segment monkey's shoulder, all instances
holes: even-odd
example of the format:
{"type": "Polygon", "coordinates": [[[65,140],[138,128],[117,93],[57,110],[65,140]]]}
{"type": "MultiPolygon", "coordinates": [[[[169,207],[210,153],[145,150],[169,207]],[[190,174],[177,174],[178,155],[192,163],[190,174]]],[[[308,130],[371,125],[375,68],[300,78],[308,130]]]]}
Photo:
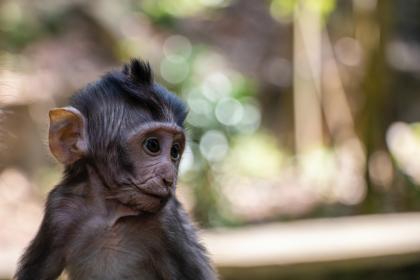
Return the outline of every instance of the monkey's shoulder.
{"type": "MultiPolygon", "coordinates": [[[[45,211],[45,215],[47,216],[66,218],[61,216],[65,214],[74,214],[78,212],[82,212],[84,207],[84,198],[80,193],[74,192],[70,190],[66,190],[64,186],[58,185],[51,190],[48,196],[46,203],[45,211]]],[[[66,224],[74,220],[75,216],[69,217],[64,220],[60,221],[60,223],[66,224]]]]}
{"type": "Polygon", "coordinates": [[[47,220],[52,228],[57,232],[59,236],[63,236],[69,241],[79,235],[82,235],[85,230],[105,230],[108,225],[104,211],[100,211],[96,205],[89,200],[93,199],[82,190],[82,186],[71,187],[58,185],[48,194],[44,216],[44,220],[47,220]]]}

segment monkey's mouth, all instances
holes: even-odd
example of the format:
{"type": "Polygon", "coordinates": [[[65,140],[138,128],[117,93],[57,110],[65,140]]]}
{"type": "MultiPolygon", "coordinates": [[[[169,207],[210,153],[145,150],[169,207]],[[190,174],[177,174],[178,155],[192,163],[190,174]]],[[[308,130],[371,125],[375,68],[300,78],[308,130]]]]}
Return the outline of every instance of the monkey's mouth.
{"type": "Polygon", "coordinates": [[[158,183],[160,182],[153,178],[140,182],[133,180],[123,182],[119,182],[117,185],[118,186],[109,197],[111,199],[116,199],[122,204],[132,209],[140,212],[155,213],[162,209],[173,195],[174,188],[168,187],[158,183]]]}
{"type": "Polygon", "coordinates": [[[148,183],[150,184],[138,185],[135,186],[138,191],[144,194],[154,197],[164,199],[168,198],[171,194],[171,190],[167,187],[162,186],[153,182],[148,183]]]}
{"type": "Polygon", "coordinates": [[[151,213],[156,213],[164,207],[171,196],[170,190],[164,187],[155,185],[151,185],[147,187],[143,186],[136,186],[136,190],[128,203],[128,206],[133,208],[133,209],[151,213]]]}

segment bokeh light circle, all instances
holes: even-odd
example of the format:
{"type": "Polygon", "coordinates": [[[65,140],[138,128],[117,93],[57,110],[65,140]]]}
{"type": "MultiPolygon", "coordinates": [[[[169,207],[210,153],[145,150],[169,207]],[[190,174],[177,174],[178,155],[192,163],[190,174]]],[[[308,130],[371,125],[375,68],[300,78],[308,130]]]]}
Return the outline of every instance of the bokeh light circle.
{"type": "Polygon", "coordinates": [[[201,138],[199,147],[202,154],[207,160],[212,161],[220,161],[224,159],[228,153],[229,147],[227,139],[224,133],[220,131],[216,130],[210,130],[205,133],[201,138]]]}

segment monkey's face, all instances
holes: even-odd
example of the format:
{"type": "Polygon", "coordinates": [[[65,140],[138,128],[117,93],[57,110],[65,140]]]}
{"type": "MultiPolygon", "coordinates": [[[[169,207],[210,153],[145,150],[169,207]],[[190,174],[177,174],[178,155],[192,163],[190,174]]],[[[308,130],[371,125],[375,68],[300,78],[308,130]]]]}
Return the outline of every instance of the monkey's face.
{"type": "Polygon", "coordinates": [[[121,170],[117,175],[117,183],[114,190],[114,195],[120,202],[137,210],[154,213],[160,210],[174,193],[176,184],[179,164],[185,145],[185,138],[183,130],[175,124],[159,122],[150,122],[137,128],[127,136],[126,143],[123,148],[125,152],[126,164],[120,163],[119,166],[126,166],[125,170],[121,170]]]}
{"type": "Polygon", "coordinates": [[[86,156],[95,167],[106,191],[106,199],[115,200],[133,209],[143,212],[156,213],[164,206],[170,197],[174,194],[179,164],[185,145],[185,137],[183,129],[174,122],[168,121],[155,121],[144,112],[137,110],[124,120],[116,123],[120,125],[112,125],[114,114],[99,114],[95,120],[95,125],[89,123],[79,111],[74,108],[69,107],[54,110],[50,113],[52,120],[50,128],[50,146],[53,153],[60,161],[66,164],[71,164],[86,156]]]}

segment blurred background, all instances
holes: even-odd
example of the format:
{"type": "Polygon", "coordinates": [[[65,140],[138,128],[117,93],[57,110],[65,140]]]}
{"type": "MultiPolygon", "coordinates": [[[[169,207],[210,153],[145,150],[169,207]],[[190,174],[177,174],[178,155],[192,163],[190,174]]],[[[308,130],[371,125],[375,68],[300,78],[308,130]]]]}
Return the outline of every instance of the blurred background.
{"type": "Polygon", "coordinates": [[[48,109],[64,106],[73,93],[105,72],[119,67],[133,57],[140,57],[150,61],[157,81],[179,95],[189,105],[188,130],[188,146],[180,169],[181,180],[178,193],[185,206],[203,230],[203,238],[223,279],[420,279],[420,143],[420,1],[364,0],[124,0],[67,1],[61,0],[1,0],[0,8],[0,279],[11,279],[19,255],[35,233],[40,222],[46,194],[60,179],[62,169],[50,155],[47,147],[48,109]]]}

